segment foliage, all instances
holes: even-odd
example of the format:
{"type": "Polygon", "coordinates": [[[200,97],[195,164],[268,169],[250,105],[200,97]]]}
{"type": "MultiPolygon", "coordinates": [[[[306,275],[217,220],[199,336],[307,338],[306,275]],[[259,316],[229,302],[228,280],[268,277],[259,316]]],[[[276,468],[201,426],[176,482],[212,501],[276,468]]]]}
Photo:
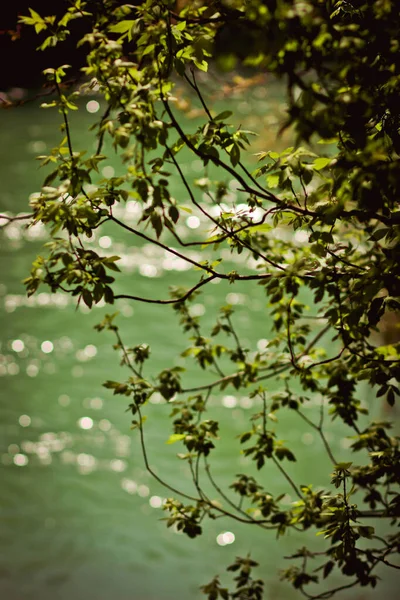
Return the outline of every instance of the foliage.
{"type": "MultiPolygon", "coordinates": [[[[124,5],[120,0],[91,1],[72,0],[61,19],[31,12],[20,21],[35,28],[40,37],[40,51],[65,41],[78,18],[87,30],[80,43],[87,48],[87,65],[82,69],[84,82],[65,83],[68,65],[44,71],[55,97],[42,106],[57,108],[62,118],[63,140],[48,156],[40,156],[41,164],[51,166],[41,191],[32,202],[31,223],[43,222],[52,233],[46,254],[37,258],[25,283],[29,295],[45,283],[54,293],[61,289],[89,307],[103,300],[112,305],[120,297],[151,303],[171,304],[191,342],[184,354],[204,373],[202,385],[188,389],[183,367],[171,367],[154,376],[149,365],[150,347],[124,345],[115,315],[108,315],[98,327],[116,335],[116,348],[129,374],[125,381],[107,381],[105,386],[128,399],[148,470],[162,482],[149,463],[145,441],[144,413],[153,394],[159,392],[172,406],[172,433],[169,443],[182,442],[195,489],[191,495],[169,487],[175,496],[166,501],[167,523],[194,538],[201,533],[204,517],[225,516],[284,535],[289,531],[314,529],[326,539],[322,553],[301,547],[281,576],[308,598],[328,598],[346,587],[377,585],[375,570],[380,563],[391,567],[400,543],[396,530],[382,537],[368,524],[379,518],[397,525],[400,514],[398,439],[391,434],[389,421],[372,422],[363,396],[371,389],[392,407],[399,393],[399,345],[375,346],[372,335],[388,315],[399,311],[400,212],[398,208],[400,173],[400,42],[400,14],[393,0],[217,0],[182,3],[153,0],[124,5]],[[280,77],[287,90],[287,119],[282,129],[292,130],[296,144],[280,153],[267,148],[257,154],[258,166],[251,171],[251,133],[242,129],[228,110],[216,115],[209,106],[203,71],[221,69],[229,75],[233,67],[280,77]],[[118,256],[101,255],[86,247],[84,239],[105,222],[158,246],[191,264],[200,277],[191,289],[173,288],[169,299],[148,299],[130,293],[116,294],[114,275],[118,278],[118,256]],[[230,388],[244,390],[259,402],[259,411],[238,440],[259,471],[273,462],[297,500],[289,508],[247,472],[239,474],[231,486],[235,501],[214,480],[210,464],[219,433],[219,423],[206,415],[210,393],[230,388]],[[273,324],[273,336],[265,350],[246,349],[238,338],[232,306],[222,307],[210,336],[204,333],[199,317],[193,316],[189,303],[215,279],[263,286],[273,324]],[[323,490],[296,483],[285,466],[296,459],[295,451],[277,437],[277,417],[286,410],[297,414],[317,433],[332,465],[331,486],[323,490]],[[93,129],[98,144],[95,151],[80,152],[74,147],[70,126],[70,112],[78,109],[80,98],[95,88],[105,102],[105,111],[93,129]],[[207,239],[184,242],[177,231],[182,209],[170,193],[170,177],[180,178],[193,208],[199,211],[212,232],[207,239]],[[349,462],[338,464],[324,432],[324,415],[342,421],[352,439],[349,462]],[[174,87],[188,85],[203,109],[198,128],[185,127],[175,105],[174,87]],[[106,178],[98,175],[106,141],[121,158],[122,175],[106,178]],[[192,184],[181,169],[180,157],[186,148],[203,163],[205,176],[192,184]],[[140,214],[134,227],[118,218],[116,208],[130,199],[136,202],[140,214]],[[229,180],[234,180],[246,210],[224,209],[229,180]],[[315,423],[302,409],[315,398],[321,398],[320,420],[315,423]],[[326,588],[321,582],[336,571],[349,579],[343,585],[326,588]],[[224,248],[245,258],[233,272],[228,260],[220,259],[224,248]],[[205,475],[219,500],[211,499],[201,483],[205,475]],[[190,254],[191,247],[201,247],[205,260],[198,263],[190,254]],[[282,386],[281,393],[269,393],[269,379],[282,386]],[[304,289],[314,298],[311,310],[304,301],[304,289]]],[[[208,598],[262,598],[264,584],[250,575],[256,563],[247,556],[228,568],[237,575],[234,592],[220,585],[218,577],[201,589],[208,598]]]]}

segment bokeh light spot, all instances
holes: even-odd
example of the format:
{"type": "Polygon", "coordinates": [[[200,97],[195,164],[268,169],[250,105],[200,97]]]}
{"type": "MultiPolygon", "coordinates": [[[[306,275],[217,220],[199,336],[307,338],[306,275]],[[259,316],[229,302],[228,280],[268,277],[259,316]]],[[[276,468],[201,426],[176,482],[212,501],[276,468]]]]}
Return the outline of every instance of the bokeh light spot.
{"type": "Polygon", "coordinates": [[[86,103],[86,110],[90,113],[96,113],[98,112],[100,108],[100,104],[96,100],[92,100],[86,103]]]}
{"type": "Polygon", "coordinates": [[[97,355],[97,347],[91,344],[85,347],[84,352],[87,357],[91,358],[97,355]]]}
{"type": "Polygon", "coordinates": [[[147,485],[140,485],[138,488],[138,495],[142,497],[145,497],[149,495],[150,491],[147,485]]]}
{"type": "Polygon", "coordinates": [[[121,486],[123,490],[130,494],[132,494],[136,493],[138,487],[136,482],[132,480],[125,478],[121,481],[121,486]]]}
{"type": "Polygon", "coordinates": [[[99,240],[99,246],[104,249],[110,248],[112,244],[112,239],[108,236],[101,236],[99,240]]]}
{"type": "Polygon", "coordinates": [[[149,499],[149,503],[152,508],[159,508],[161,507],[163,503],[163,499],[161,497],[157,496],[153,496],[149,499]]]}
{"type": "Polygon", "coordinates": [[[200,219],[196,216],[191,216],[187,218],[186,223],[189,228],[193,229],[197,229],[200,225],[200,219]]]}
{"type": "Polygon", "coordinates": [[[229,408],[234,408],[237,404],[237,398],[231,395],[227,395],[222,398],[222,403],[224,407],[229,408]]]}
{"type": "Polygon", "coordinates": [[[231,532],[222,532],[216,538],[218,545],[223,546],[228,545],[234,543],[235,539],[235,535],[231,532]]]}
{"type": "Polygon", "coordinates": [[[38,375],[39,369],[37,365],[32,363],[28,365],[26,369],[26,372],[29,377],[34,377],[38,375]]]}
{"type": "Polygon", "coordinates": [[[127,466],[126,462],[120,459],[115,459],[110,462],[111,471],[112,470],[116,472],[122,472],[126,470],[127,466]]]}
{"type": "Polygon", "coordinates": [[[58,401],[59,405],[65,407],[69,405],[71,400],[69,396],[65,394],[63,394],[59,396],[58,401]]]}
{"type": "Polygon", "coordinates": [[[106,166],[102,169],[102,173],[104,177],[109,178],[113,177],[115,173],[115,169],[111,166],[106,166]]]}
{"type": "Polygon", "coordinates": [[[78,424],[81,429],[88,430],[92,428],[94,423],[92,419],[89,417],[81,417],[83,418],[79,419],[78,424]]]}
{"type": "Polygon", "coordinates": [[[110,421],[109,421],[106,419],[101,419],[99,423],[99,429],[104,432],[106,432],[110,430],[112,426],[111,425],[110,421]]]}
{"type": "Polygon", "coordinates": [[[25,345],[23,341],[19,339],[17,339],[13,341],[11,346],[13,351],[17,352],[18,353],[23,351],[25,347],[25,345]]]}
{"type": "Polygon", "coordinates": [[[19,423],[22,427],[26,427],[30,426],[31,422],[31,418],[28,415],[24,414],[19,417],[19,423]]]}
{"type": "Polygon", "coordinates": [[[14,455],[13,461],[16,466],[18,466],[22,467],[27,465],[28,463],[28,458],[26,455],[18,453],[14,455]]]}
{"type": "Polygon", "coordinates": [[[43,353],[47,354],[52,352],[54,348],[53,344],[51,341],[45,340],[41,345],[41,349],[43,353]]]}

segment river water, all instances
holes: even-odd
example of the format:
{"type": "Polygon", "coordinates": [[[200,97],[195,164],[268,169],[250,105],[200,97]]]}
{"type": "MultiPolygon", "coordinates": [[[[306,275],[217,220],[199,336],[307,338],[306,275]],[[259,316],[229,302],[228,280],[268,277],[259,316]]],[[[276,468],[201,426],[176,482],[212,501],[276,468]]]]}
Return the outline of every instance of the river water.
{"type": "MultiPolygon", "coordinates": [[[[28,301],[21,280],[28,275],[30,263],[46,239],[46,232],[39,226],[27,231],[21,225],[11,225],[2,233],[0,301],[1,335],[0,359],[1,461],[1,535],[0,596],[6,600],[193,600],[202,597],[197,588],[225,569],[237,556],[249,553],[261,563],[260,573],[267,581],[266,599],[298,598],[298,594],[279,580],[277,571],[287,565],[283,557],[307,543],[296,533],[276,542],[274,534],[221,519],[205,524],[204,535],[194,541],[165,527],[161,505],[167,492],[145,472],[136,432],[131,432],[126,399],[113,396],[100,385],[106,379],[125,378],[108,333],[98,334],[93,328],[111,308],[76,309],[69,297],[49,294],[45,288],[28,301]]],[[[18,109],[0,112],[0,210],[15,214],[26,210],[29,194],[38,190],[43,176],[33,158],[56,144],[58,115],[28,104],[18,109]]],[[[90,246],[123,256],[122,284],[138,295],[166,298],[169,285],[194,282],[196,276],[183,262],[147,244],[139,246],[110,228],[99,231],[90,246]]],[[[186,345],[171,308],[119,301],[116,306],[123,335],[129,345],[147,342],[152,346],[152,368],[156,372],[172,363],[186,345]]],[[[262,346],[271,333],[264,314],[265,301],[260,288],[218,284],[199,299],[193,310],[210,326],[217,307],[229,301],[237,309],[235,320],[241,335],[253,348],[262,346]]],[[[221,420],[223,443],[213,459],[214,476],[222,487],[228,486],[234,474],[250,468],[239,453],[237,434],[249,427],[253,404],[250,398],[228,391],[212,397],[212,417],[221,420]]],[[[280,422],[281,433],[301,459],[288,469],[298,482],[324,486],[329,483],[329,464],[317,439],[295,415],[280,422]]],[[[174,458],[181,448],[164,444],[170,435],[167,418],[170,407],[156,398],[147,411],[149,459],[160,475],[171,483],[189,489],[188,475],[181,462],[174,458]]],[[[339,459],[347,458],[348,432],[329,425],[326,432],[339,459]]],[[[265,468],[260,479],[273,491],[287,492],[287,503],[294,501],[284,479],[272,468],[265,468]]],[[[84,110],[75,117],[73,131],[75,145],[84,147],[88,128],[94,117],[84,110]]],[[[201,220],[193,214],[182,226],[182,234],[195,235],[201,220]]],[[[188,177],[199,176],[201,165],[189,157],[184,167],[188,177]]],[[[102,166],[104,176],[110,176],[117,167],[116,159],[102,166]]],[[[129,221],[135,217],[135,205],[129,202],[122,216],[129,221]]],[[[394,578],[385,577],[385,591],[395,597],[394,578]]],[[[182,203],[189,201],[177,181],[173,191],[182,203]]],[[[312,531],[307,539],[315,546],[324,542],[312,531]]],[[[354,592],[350,597],[363,598],[369,595],[354,592]]],[[[198,374],[191,381],[198,383],[198,374]]]]}

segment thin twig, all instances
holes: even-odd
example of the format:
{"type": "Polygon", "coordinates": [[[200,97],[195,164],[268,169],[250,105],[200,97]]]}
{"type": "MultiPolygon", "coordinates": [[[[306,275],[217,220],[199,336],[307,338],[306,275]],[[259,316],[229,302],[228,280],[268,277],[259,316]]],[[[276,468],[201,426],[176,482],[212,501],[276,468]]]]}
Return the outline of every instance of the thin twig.
{"type": "Polygon", "coordinates": [[[146,303],[157,304],[176,304],[184,302],[198,289],[204,285],[215,279],[215,275],[211,275],[211,276],[200,281],[183,295],[179,298],[166,300],[153,299],[145,298],[128,294],[119,294],[114,296],[114,299],[128,299],[142,302],[146,303]]]}
{"type": "Polygon", "coordinates": [[[274,463],[288,482],[297,496],[299,497],[299,499],[303,500],[303,497],[299,490],[294,482],[285,470],[281,465],[276,457],[272,455],[271,458],[274,463]]]}
{"type": "Polygon", "coordinates": [[[0,229],[4,229],[9,226],[12,222],[16,221],[32,219],[31,218],[35,215],[32,213],[29,214],[21,215],[10,217],[6,215],[2,214],[0,214],[0,219],[2,220],[6,220],[7,222],[1,225],[0,224],[0,229]]]}

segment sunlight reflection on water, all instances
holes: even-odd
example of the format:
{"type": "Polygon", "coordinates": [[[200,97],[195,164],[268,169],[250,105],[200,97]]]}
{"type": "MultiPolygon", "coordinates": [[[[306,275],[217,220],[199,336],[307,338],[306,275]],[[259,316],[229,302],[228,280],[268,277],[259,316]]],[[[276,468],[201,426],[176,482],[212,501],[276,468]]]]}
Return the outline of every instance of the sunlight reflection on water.
{"type": "MultiPolygon", "coordinates": [[[[221,566],[221,571],[228,563],[220,553],[227,552],[235,540],[235,552],[247,552],[249,545],[265,554],[275,553],[274,541],[224,530],[220,520],[212,524],[196,547],[174,528],[167,529],[154,518],[154,511],[161,518],[165,489],[149,478],[144,469],[137,438],[130,430],[130,417],[125,413],[127,400],[104,394],[100,382],[107,377],[119,377],[118,356],[107,349],[112,339],[91,337],[91,325],[100,320],[105,312],[119,311],[122,325],[130,343],[141,343],[153,334],[154,350],[159,352],[154,372],[170,364],[172,352],[178,354],[177,323],[175,319],[156,316],[124,301],[118,301],[113,309],[101,302],[82,324],[82,313],[91,311],[82,305],[75,311],[75,301],[63,293],[51,294],[43,289],[28,299],[19,281],[28,275],[31,257],[47,239],[46,229],[40,223],[28,229],[20,221],[4,229],[6,261],[10,260],[10,269],[0,286],[0,310],[3,314],[4,332],[0,350],[4,420],[1,460],[5,477],[6,527],[10,528],[7,548],[15,548],[10,554],[10,572],[20,577],[31,561],[36,560],[31,580],[40,582],[64,569],[71,578],[76,572],[101,600],[113,597],[98,583],[100,567],[90,575],[89,564],[105,561],[104,573],[114,567],[117,581],[126,568],[129,593],[115,598],[130,598],[136,582],[145,580],[153,591],[154,568],[145,575],[150,563],[166,575],[159,579],[173,590],[175,581],[186,576],[191,585],[197,585],[221,566]],[[150,554],[159,551],[158,559],[150,554]]],[[[106,228],[83,242],[103,256],[119,254],[122,275],[139,288],[144,286],[155,295],[166,296],[168,285],[182,282],[193,265],[147,242],[138,248],[128,237],[119,237],[114,229],[106,228]]],[[[256,401],[244,394],[238,394],[232,389],[210,398],[210,407],[220,412],[222,425],[228,432],[228,445],[215,460],[218,474],[224,484],[231,481],[229,467],[234,473],[250,464],[249,458],[239,454],[236,435],[247,427],[251,415],[259,409],[256,401]]],[[[175,449],[165,445],[167,436],[166,417],[171,408],[158,393],[149,400],[150,451],[160,474],[180,484],[187,482],[183,464],[174,462],[175,449]]],[[[217,307],[229,302],[240,312],[264,309],[266,300],[259,290],[246,295],[243,288],[232,289],[216,279],[209,295],[201,297],[190,308],[192,316],[204,317],[208,326],[217,307]]],[[[47,125],[31,124],[38,119],[36,114],[23,125],[32,139],[17,159],[19,174],[31,170],[32,151],[52,143],[45,135],[47,125]]],[[[205,230],[204,216],[194,206],[190,216],[184,210],[176,231],[183,239],[204,240],[213,233],[205,230]]],[[[270,333],[259,312],[255,322],[243,322],[243,338],[256,351],[267,347],[270,333]]],[[[304,429],[294,421],[285,426],[285,436],[311,458],[315,456],[318,440],[304,437],[304,429]]],[[[222,205],[211,207],[213,217],[232,210],[234,219],[247,208],[240,198],[237,182],[228,181],[229,193],[222,205]]],[[[142,206],[131,198],[125,205],[115,207],[115,215],[133,226],[140,217],[142,206]]],[[[9,211],[25,209],[33,182],[17,195],[17,190],[3,194],[9,211]]],[[[205,176],[201,161],[193,160],[182,166],[184,172],[195,178],[205,176]]],[[[227,248],[220,255],[233,263],[254,269],[258,262],[233,257],[227,248]]],[[[54,588],[39,583],[40,593],[33,600],[54,598],[54,588]]],[[[326,432],[326,437],[344,448],[348,440],[334,430],[326,432]]],[[[191,250],[187,255],[195,261],[204,259],[204,251],[191,250]]],[[[102,176],[108,178],[116,174],[112,164],[102,168],[102,176]]],[[[183,191],[176,193],[178,202],[188,208],[189,200],[183,191]]],[[[90,100],[85,107],[89,113],[99,109],[97,100],[90,100]]],[[[83,597],[71,592],[64,596],[62,584],[57,588],[60,598],[83,597]]],[[[198,198],[210,208],[210,197],[198,190],[198,198]]],[[[259,102],[266,96],[267,90],[262,88],[254,94],[259,102]]],[[[258,220],[263,213],[257,209],[247,217],[258,220]]],[[[198,591],[194,587],[190,594],[174,596],[195,598],[198,591]]],[[[268,484],[276,485],[276,479],[268,472],[268,484]]],[[[305,242],[299,231],[295,240],[300,244],[305,242]]],[[[241,105],[244,115],[248,110],[248,102],[241,105]]],[[[301,475],[307,482],[308,466],[301,475]]],[[[272,115],[262,115],[263,120],[273,120],[272,115]]],[[[309,411],[315,410],[317,403],[310,403],[309,411]]],[[[164,598],[164,590],[153,597],[164,598]]]]}

